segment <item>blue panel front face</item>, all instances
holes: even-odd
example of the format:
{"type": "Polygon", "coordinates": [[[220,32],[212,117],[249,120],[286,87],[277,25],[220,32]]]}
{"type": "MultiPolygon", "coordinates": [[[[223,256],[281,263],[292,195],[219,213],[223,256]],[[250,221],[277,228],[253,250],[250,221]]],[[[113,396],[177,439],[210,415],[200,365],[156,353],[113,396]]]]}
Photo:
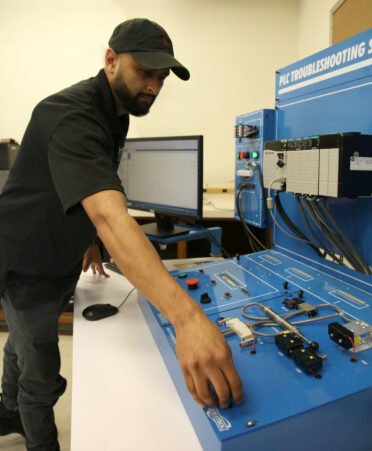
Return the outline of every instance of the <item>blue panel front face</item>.
{"type": "MultiPolygon", "coordinates": [[[[285,424],[297,416],[305,413],[309,414],[310,422],[302,425],[304,431],[310,427],[312,418],[323,423],[326,431],[333,414],[337,415],[337,406],[333,413],[330,404],[340,402],[341,410],[349,397],[372,386],[372,348],[357,352],[357,363],[351,362],[352,352],[342,348],[328,337],[328,323],[336,321],[344,325],[344,320],[338,317],[298,326],[306,338],[319,344],[318,354],[327,356],[319,373],[323,378],[317,378],[304,373],[294,362],[277,348],[272,337],[259,336],[255,347],[256,353],[252,354],[252,345],[241,349],[239,336],[233,334],[226,338],[232,350],[234,362],[243,381],[245,396],[244,403],[226,410],[210,408],[205,409],[206,420],[213,426],[214,433],[221,443],[221,449],[263,449],[272,428],[279,422],[285,424]],[[226,444],[232,439],[237,440],[238,446],[233,448],[226,444]],[[256,424],[253,428],[246,428],[249,420],[254,420],[256,424]],[[328,411],[321,409],[331,409],[331,418],[328,411]]],[[[300,289],[303,293],[303,300],[311,305],[330,304],[338,306],[353,319],[361,319],[372,325],[372,285],[332,269],[331,274],[281,253],[272,250],[243,256],[238,260],[234,259],[210,264],[184,271],[175,271],[171,274],[183,287],[187,287],[186,280],[199,278],[199,288],[187,291],[199,303],[201,294],[207,292],[211,298],[211,304],[200,304],[211,320],[215,322],[221,318],[237,318],[246,323],[255,323],[254,319],[247,318],[242,315],[242,307],[252,302],[259,302],[281,314],[290,312],[283,303],[284,299],[297,297],[300,289]],[[223,295],[226,291],[232,294],[227,300],[223,295]],[[289,282],[286,290],[282,282],[289,282]],[[243,295],[242,288],[250,294],[243,295]]],[[[156,321],[174,353],[175,333],[172,326],[156,321]]],[[[294,430],[292,436],[286,438],[287,449],[296,449],[293,444],[302,442],[303,436],[294,430]]],[[[354,433],[360,419],[353,411],[346,414],[348,425],[354,433]]],[[[365,449],[357,446],[352,434],[343,438],[345,449],[365,449]]],[[[247,308],[246,313],[261,318],[264,313],[256,306],[247,308]]],[[[329,433],[334,434],[334,438],[324,436],[320,437],[328,443],[339,443],[336,432],[330,429],[329,433]]],[[[319,308],[319,317],[335,313],[332,308],[319,308]]],[[[262,332],[271,333],[281,331],[280,327],[272,328],[256,328],[262,332]]],[[[364,432],[363,443],[372,443],[370,430],[364,432]]],[[[309,320],[304,314],[300,314],[291,321],[309,320]]],[[[305,442],[299,449],[309,449],[305,442]]],[[[203,449],[209,449],[206,443],[202,441],[203,449]]],[[[368,421],[372,422],[372,409],[368,421]]],[[[219,326],[223,331],[226,326],[219,326]]]]}
{"type": "MultiPolygon", "coordinates": [[[[277,110],[276,139],[283,139],[325,134],[342,133],[351,131],[372,134],[372,117],[371,113],[372,95],[372,28],[362,33],[318,53],[279,70],[276,76],[276,104],[277,110]]],[[[355,245],[368,263],[372,265],[372,197],[356,199],[331,198],[330,206],[341,228],[355,245]]],[[[316,261],[321,261],[310,248],[299,242],[288,237],[274,225],[274,242],[282,248],[301,254],[316,261]]],[[[292,194],[284,192],[281,196],[283,206],[293,222],[306,232],[306,229],[292,194]]]]}
{"type": "Polygon", "coordinates": [[[277,106],[281,107],[286,104],[303,99],[309,99],[327,93],[326,89],[334,89],[337,84],[339,92],[350,87],[348,83],[352,83],[357,79],[365,79],[363,85],[369,83],[365,78],[370,76],[372,63],[372,28],[366,31],[317,53],[279,70],[276,75],[276,92],[277,106]]]}
{"type": "MultiPolygon", "coordinates": [[[[275,110],[266,109],[244,114],[236,117],[236,125],[247,125],[257,127],[258,132],[255,138],[235,138],[235,176],[235,199],[241,183],[246,183],[250,185],[244,188],[241,195],[241,207],[242,215],[246,222],[257,227],[264,228],[266,227],[262,196],[259,177],[257,171],[253,170],[253,177],[248,179],[242,175],[238,175],[238,171],[242,170],[246,170],[250,163],[256,163],[262,171],[262,164],[264,144],[266,140],[274,139],[275,110]]],[[[235,218],[239,220],[239,216],[235,204],[235,218]]]]}

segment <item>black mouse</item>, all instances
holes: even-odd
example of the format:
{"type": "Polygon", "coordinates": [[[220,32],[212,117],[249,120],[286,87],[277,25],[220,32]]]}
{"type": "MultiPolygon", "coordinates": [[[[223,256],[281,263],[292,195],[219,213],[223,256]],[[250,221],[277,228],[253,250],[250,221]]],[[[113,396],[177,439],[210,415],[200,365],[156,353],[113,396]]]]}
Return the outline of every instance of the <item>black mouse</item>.
{"type": "Polygon", "coordinates": [[[94,304],[87,307],[82,311],[82,315],[88,320],[93,321],[99,320],[107,317],[115,315],[118,311],[118,308],[110,304],[94,304]]]}

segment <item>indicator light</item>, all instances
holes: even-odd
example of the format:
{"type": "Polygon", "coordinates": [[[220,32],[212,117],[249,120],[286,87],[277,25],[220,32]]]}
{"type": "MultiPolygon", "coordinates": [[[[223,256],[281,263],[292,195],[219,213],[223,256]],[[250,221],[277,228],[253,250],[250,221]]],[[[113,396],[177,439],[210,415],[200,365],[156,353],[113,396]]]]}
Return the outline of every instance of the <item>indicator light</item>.
{"type": "Polygon", "coordinates": [[[258,152],[252,152],[252,157],[253,159],[257,159],[258,157],[258,152]]]}

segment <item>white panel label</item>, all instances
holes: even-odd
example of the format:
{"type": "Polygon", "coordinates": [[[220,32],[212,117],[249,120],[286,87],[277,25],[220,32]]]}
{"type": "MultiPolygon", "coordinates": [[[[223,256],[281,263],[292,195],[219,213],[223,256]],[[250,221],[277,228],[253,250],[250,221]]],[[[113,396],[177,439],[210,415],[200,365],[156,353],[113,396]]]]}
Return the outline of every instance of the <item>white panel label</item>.
{"type": "Polygon", "coordinates": [[[372,171],[372,157],[360,157],[352,156],[350,159],[350,170],[359,171],[372,171]]]}

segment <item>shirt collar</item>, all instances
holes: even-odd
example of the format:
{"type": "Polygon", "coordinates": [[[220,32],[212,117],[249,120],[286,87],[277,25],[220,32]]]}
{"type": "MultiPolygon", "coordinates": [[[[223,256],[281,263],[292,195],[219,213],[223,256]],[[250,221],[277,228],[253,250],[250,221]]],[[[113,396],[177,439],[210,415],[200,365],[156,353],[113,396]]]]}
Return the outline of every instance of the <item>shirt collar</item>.
{"type": "Polygon", "coordinates": [[[105,73],[103,69],[99,71],[99,72],[95,79],[95,85],[101,105],[104,111],[108,118],[112,128],[114,134],[122,135],[126,125],[128,125],[129,119],[129,115],[125,114],[119,117],[117,114],[116,104],[108,81],[105,73]]]}

